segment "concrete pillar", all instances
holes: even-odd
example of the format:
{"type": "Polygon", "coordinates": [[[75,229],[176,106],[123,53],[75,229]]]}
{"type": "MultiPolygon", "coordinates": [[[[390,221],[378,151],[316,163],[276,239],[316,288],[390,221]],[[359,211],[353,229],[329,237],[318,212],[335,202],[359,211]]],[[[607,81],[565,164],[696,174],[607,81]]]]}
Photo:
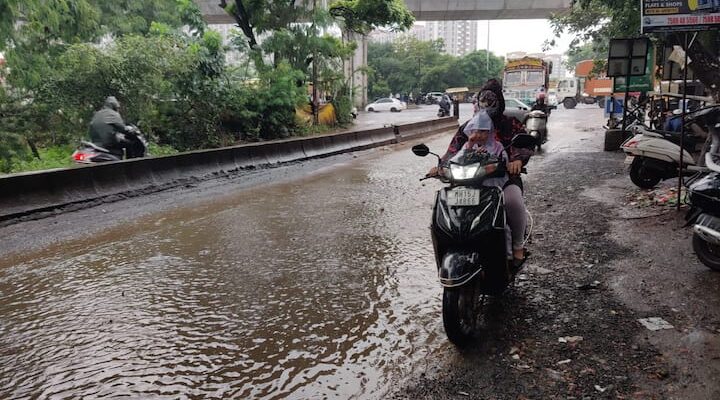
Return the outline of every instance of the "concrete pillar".
{"type": "Polygon", "coordinates": [[[365,106],[368,102],[367,95],[367,75],[364,70],[367,66],[367,55],[368,41],[367,36],[354,33],[344,35],[346,39],[355,41],[357,45],[356,51],[350,59],[344,61],[344,68],[345,76],[352,92],[353,102],[356,107],[361,108],[365,106]]]}

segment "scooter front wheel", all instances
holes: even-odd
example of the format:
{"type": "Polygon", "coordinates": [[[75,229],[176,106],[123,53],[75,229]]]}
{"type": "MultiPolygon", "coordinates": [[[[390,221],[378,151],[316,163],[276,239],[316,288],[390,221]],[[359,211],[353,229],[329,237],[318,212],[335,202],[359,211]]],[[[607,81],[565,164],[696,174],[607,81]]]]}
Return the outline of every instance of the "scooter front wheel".
{"type": "Polygon", "coordinates": [[[461,347],[468,344],[472,338],[474,319],[473,311],[474,307],[474,294],[472,289],[467,287],[460,288],[444,288],[443,293],[442,315],[444,328],[449,340],[457,346],[461,347]]]}
{"type": "Polygon", "coordinates": [[[630,172],[630,177],[632,182],[639,187],[645,189],[650,189],[657,185],[662,179],[658,173],[643,166],[643,158],[636,156],[631,165],[630,172]]]}
{"type": "Polygon", "coordinates": [[[696,233],[693,233],[692,246],[698,258],[704,265],[713,270],[720,272],[720,246],[707,242],[696,233]]]}

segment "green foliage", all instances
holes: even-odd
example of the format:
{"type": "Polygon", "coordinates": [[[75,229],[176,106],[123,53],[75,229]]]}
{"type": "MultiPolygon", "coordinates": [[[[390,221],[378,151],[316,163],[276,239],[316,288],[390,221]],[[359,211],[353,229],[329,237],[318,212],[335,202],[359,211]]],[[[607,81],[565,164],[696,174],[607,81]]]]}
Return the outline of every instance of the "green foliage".
{"type": "Polygon", "coordinates": [[[591,59],[596,60],[607,58],[607,52],[598,47],[597,43],[586,43],[584,44],[570,48],[566,53],[567,58],[565,62],[566,68],[573,70],[578,62],[591,59]]]}
{"type": "Polygon", "coordinates": [[[416,94],[429,91],[443,91],[449,87],[467,86],[472,87],[480,86],[490,78],[500,77],[504,63],[503,59],[491,54],[489,68],[487,64],[487,53],[482,50],[473,52],[461,57],[455,57],[442,53],[443,45],[442,41],[421,41],[414,38],[407,38],[392,44],[382,44],[370,43],[368,47],[368,63],[371,69],[369,80],[369,93],[371,98],[386,96],[390,93],[411,93],[416,94]]]}
{"type": "Polygon", "coordinates": [[[351,31],[362,34],[367,34],[374,29],[381,27],[389,27],[394,30],[405,30],[410,28],[415,21],[414,17],[406,5],[402,0],[339,0],[330,5],[329,12],[333,15],[342,19],[346,28],[351,31]]]}
{"type": "Polygon", "coordinates": [[[585,43],[592,43],[593,51],[603,54],[607,53],[610,38],[631,37],[637,36],[640,31],[640,1],[634,0],[574,0],[573,6],[569,12],[553,15],[550,19],[551,25],[558,36],[564,32],[571,33],[574,37],[570,44],[571,50],[585,43]]]}
{"type": "Polygon", "coordinates": [[[21,157],[16,157],[10,168],[1,172],[21,172],[71,167],[73,163],[71,156],[74,150],[73,146],[54,146],[39,149],[40,158],[36,158],[26,154],[21,157]]]}
{"type": "Polygon", "coordinates": [[[14,161],[20,159],[25,159],[27,156],[26,148],[23,146],[21,136],[19,135],[0,131],[0,173],[7,173],[13,170],[14,161]]]}

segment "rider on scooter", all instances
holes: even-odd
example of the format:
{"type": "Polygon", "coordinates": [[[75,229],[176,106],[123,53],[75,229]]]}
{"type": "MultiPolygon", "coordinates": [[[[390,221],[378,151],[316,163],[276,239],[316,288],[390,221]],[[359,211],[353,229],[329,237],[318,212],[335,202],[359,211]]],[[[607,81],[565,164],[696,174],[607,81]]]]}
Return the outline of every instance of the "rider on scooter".
{"type": "Polygon", "coordinates": [[[133,132],[133,128],[125,124],[119,112],[120,108],[120,104],[114,96],[109,96],[106,99],[102,108],[94,114],[89,126],[90,138],[93,143],[108,150],[113,154],[122,157],[123,151],[129,144],[124,138],[124,134],[133,132]]]}
{"type": "MultiPolygon", "coordinates": [[[[503,157],[507,162],[507,173],[501,178],[494,178],[488,181],[491,185],[503,187],[505,202],[505,210],[509,227],[508,234],[508,242],[512,244],[512,251],[508,253],[508,257],[512,257],[514,266],[518,268],[522,265],[526,258],[525,250],[523,246],[527,221],[527,213],[522,195],[522,182],[519,175],[524,163],[521,155],[516,154],[514,161],[512,155],[508,157],[503,145],[497,141],[499,136],[490,115],[486,110],[481,108],[475,114],[472,119],[461,126],[451,143],[447,153],[441,158],[444,163],[464,149],[473,148],[482,148],[486,150],[491,147],[495,156],[499,148],[502,152],[503,157]]],[[[437,167],[433,167],[426,176],[436,176],[440,172],[437,167]]],[[[518,150],[510,146],[511,153],[518,150]]]]}

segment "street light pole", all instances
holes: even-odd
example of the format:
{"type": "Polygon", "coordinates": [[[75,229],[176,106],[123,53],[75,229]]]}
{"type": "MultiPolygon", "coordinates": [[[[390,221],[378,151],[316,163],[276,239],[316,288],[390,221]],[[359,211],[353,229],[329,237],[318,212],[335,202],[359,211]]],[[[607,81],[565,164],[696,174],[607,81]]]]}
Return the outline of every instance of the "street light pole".
{"type": "Polygon", "coordinates": [[[490,34],[490,20],[487,20],[487,34],[486,53],[486,69],[489,73],[489,61],[490,59],[489,54],[490,34]]]}

